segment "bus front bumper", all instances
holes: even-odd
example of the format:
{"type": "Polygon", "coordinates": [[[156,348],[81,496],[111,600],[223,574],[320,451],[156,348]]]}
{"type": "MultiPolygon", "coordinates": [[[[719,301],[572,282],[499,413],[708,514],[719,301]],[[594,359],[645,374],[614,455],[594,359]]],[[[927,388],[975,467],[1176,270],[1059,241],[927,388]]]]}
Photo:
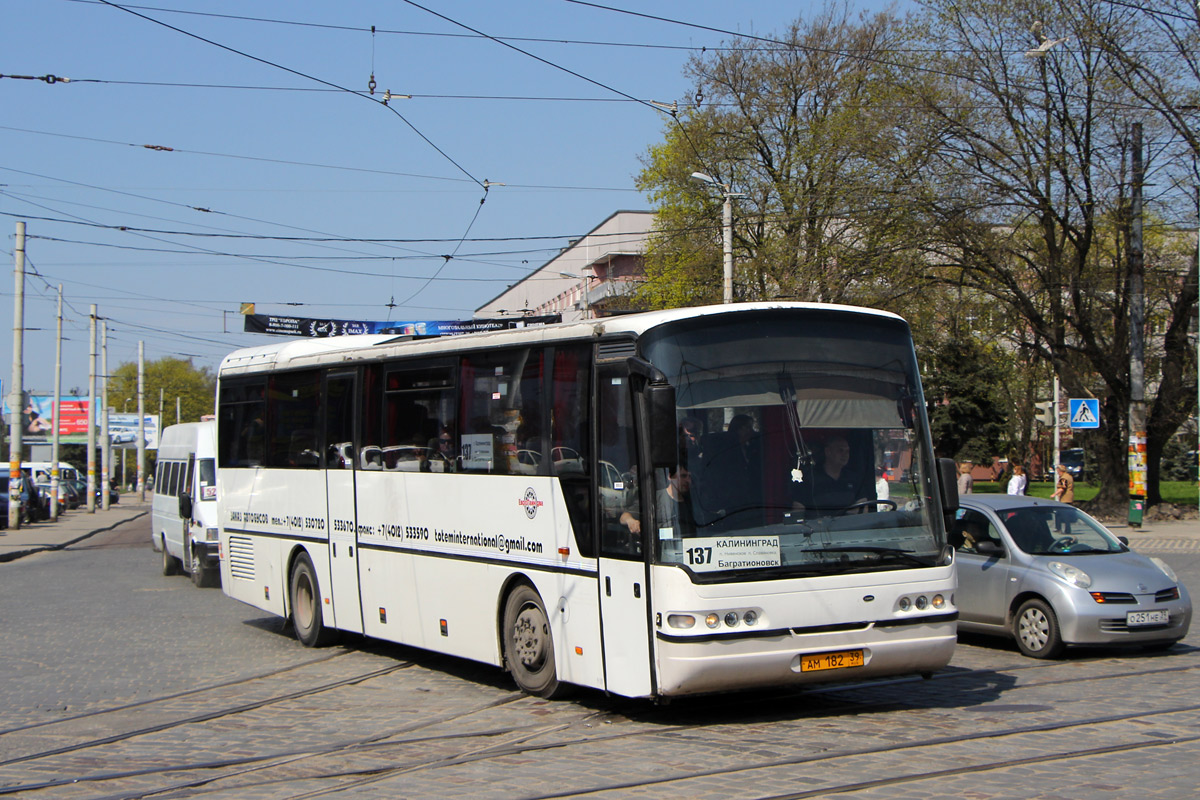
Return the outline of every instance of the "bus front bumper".
{"type": "Polygon", "coordinates": [[[873,625],[857,630],[825,633],[795,634],[787,631],[729,637],[689,637],[657,634],[657,684],[660,697],[776,686],[786,686],[857,680],[895,675],[931,673],[949,664],[956,642],[956,622],[943,620],[900,627],[878,627],[873,625]]]}

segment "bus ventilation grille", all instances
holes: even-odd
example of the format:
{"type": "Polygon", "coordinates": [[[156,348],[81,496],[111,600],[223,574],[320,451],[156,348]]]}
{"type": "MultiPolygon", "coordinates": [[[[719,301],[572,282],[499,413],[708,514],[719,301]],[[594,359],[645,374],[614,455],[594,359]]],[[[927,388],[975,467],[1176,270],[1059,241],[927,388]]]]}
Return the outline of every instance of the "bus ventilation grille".
{"type": "Polygon", "coordinates": [[[233,579],[254,580],[255,576],[254,553],[253,541],[248,537],[231,535],[228,541],[228,550],[230,562],[230,572],[233,579]]]}
{"type": "Polygon", "coordinates": [[[621,360],[637,355],[636,343],[632,341],[623,340],[619,341],[600,342],[597,347],[597,360],[602,361],[621,360]]]}

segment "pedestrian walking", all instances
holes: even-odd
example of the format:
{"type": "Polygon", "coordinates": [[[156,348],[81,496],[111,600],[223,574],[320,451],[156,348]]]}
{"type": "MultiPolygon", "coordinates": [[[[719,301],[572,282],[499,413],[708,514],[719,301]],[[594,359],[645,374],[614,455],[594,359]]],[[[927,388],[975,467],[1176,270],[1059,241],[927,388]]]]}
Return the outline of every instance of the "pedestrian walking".
{"type": "Polygon", "coordinates": [[[1007,494],[1012,495],[1026,495],[1027,481],[1024,469],[1022,465],[1017,464],[1013,466],[1012,473],[1007,486],[1007,494]]]}
{"type": "Polygon", "coordinates": [[[1057,465],[1057,472],[1056,489],[1051,498],[1070,505],[1074,500],[1074,479],[1063,463],[1057,465]]]}

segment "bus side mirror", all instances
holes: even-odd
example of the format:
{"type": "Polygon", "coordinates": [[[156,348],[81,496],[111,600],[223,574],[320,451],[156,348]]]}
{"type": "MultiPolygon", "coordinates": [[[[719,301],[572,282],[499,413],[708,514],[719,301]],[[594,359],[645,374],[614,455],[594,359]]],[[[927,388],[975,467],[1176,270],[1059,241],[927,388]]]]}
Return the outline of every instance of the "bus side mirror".
{"type": "Polygon", "coordinates": [[[665,383],[647,385],[646,394],[649,409],[651,457],[652,468],[672,468],[679,462],[679,442],[676,427],[676,397],[674,387],[665,383]]]}
{"type": "Polygon", "coordinates": [[[949,520],[959,507],[959,501],[957,477],[957,468],[953,459],[943,458],[938,458],[938,471],[940,494],[943,512],[949,520]]]}
{"type": "Polygon", "coordinates": [[[190,495],[184,491],[178,496],[179,517],[185,519],[190,519],[192,515],[192,501],[190,495]]]}

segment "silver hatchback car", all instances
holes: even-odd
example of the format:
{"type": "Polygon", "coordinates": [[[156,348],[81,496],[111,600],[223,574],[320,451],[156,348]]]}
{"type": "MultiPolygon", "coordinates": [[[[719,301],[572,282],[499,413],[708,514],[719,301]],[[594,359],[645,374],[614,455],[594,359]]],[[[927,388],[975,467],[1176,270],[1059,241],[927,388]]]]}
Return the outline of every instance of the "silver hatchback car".
{"type": "Polygon", "coordinates": [[[949,535],[957,554],[959,629],[1014,637],[1022,653],[1035,658],[1055,658],[1069,645],[1134,645],[1166,649],[1188,633],[1192,611],[1188,592],[1165,562],[1136,553],[1094,519],[1071,505],[1026,496],[964,495],[949,535]]]}

